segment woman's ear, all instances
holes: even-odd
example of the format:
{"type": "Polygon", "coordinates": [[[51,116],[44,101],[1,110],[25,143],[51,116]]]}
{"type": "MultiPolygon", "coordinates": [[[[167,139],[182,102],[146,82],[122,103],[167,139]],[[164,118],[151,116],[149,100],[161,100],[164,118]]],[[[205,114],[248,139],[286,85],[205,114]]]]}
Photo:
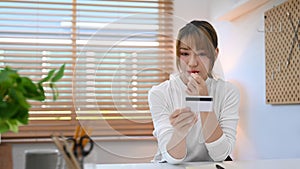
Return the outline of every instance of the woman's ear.
{"type": "Polygon", "coordinates": [[[217,59],[219,52],[219,48],[216,48],[215,50],[216,56],[215,54],[216,58],[214,59],[217,59]]]}

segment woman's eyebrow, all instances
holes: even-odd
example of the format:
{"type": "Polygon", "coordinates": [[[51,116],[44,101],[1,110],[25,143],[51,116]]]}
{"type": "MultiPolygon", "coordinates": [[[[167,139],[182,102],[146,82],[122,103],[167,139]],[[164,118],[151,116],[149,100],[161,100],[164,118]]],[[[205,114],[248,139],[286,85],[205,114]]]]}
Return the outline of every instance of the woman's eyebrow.
{"type": "Polygon", "coordinates": [[[208,51],[205,50],[199,50],[195,52],[199,53],[203,53],[204,51],[204,53],[208,51]]]}
{"type": "Polygon", "coordinates": [[[180,50],[191,50],[188,48],[184,47],[180,47],[180,50]]]}

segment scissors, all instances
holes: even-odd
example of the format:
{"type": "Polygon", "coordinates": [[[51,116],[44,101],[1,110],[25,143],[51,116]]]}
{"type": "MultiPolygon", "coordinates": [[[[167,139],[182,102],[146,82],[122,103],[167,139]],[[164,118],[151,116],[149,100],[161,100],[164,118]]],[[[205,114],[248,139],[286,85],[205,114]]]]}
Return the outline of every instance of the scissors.
{"type": "Polygon", "coordinates": [[[75,156],[79,161],[81,166],[83,166],[83,160],[85,156],[86,156],[92,151],[94,144],[93,140],[88,136],[86,135],[84,135],[78,138],[80,139],[78,140],[75,138],[69,138],[68,137],[67,142],[71,144],[73,148],[73,152],[75,156]]]}
{"type": "Polygon", "coordinates": [[[90,137],[86,135],[79,137],[79,140],[77,140],[74,138],[68,138],[67,141],[68,142],[72,144],[73,144],[73,152],[75,156],[76,158],[77,156],[77,158],[81,156],[84,157],[86,156],[92,151],[94,143],[93,142],[91,138],[90,140],[90,137]]]}

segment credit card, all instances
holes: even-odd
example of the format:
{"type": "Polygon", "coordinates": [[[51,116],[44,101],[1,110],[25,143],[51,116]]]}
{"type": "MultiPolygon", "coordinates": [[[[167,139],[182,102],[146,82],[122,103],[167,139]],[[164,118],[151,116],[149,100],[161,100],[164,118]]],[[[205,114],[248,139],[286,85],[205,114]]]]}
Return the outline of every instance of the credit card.
{"type": "Polygon", "coordinates": [[[213,111],[213,97],[211,96],[188,96],[184,99],[186,99],[186,106],[191,108],[191,111],[197,113],[197,112],[201,112],[205,111],[208,112],[213,111]]]}

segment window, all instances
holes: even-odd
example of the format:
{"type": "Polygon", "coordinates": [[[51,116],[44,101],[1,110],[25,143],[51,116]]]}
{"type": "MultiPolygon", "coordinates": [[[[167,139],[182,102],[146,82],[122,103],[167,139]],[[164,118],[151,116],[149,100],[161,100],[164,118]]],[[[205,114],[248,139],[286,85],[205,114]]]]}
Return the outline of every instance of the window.
{"type": "Polygon", "coordinates": [[[17,70],[22,75],[29,75],[33,79],[38,80],[45,76],[50,69],[57,68],[64,63],[66,63],[65,75],[61,81],[57,84],[60,96],[56,102],[51,100],[51,94],[47,93],[47,101],[42,103],[38,102],[31,102],[30,119],[29,125],[21,126],[18,134],[9,132],[2,135],[3,139],[44,137],[48,138],[54,133],[62,133],[67,136],[73,135],[75,127],[78,123],[91,130],[93,136],[123,136],[152,135],[153,128],[147,100],[148,90],[153,86],[167,79],[173,68],[173,60],[172,15],[173,5],[172,0],[105,0],[101,1],[83,0],[54,0],[50,1],[42,0],[27,0],[23,1],[0,1],[0,67],[9,66],[17,70]]]}

